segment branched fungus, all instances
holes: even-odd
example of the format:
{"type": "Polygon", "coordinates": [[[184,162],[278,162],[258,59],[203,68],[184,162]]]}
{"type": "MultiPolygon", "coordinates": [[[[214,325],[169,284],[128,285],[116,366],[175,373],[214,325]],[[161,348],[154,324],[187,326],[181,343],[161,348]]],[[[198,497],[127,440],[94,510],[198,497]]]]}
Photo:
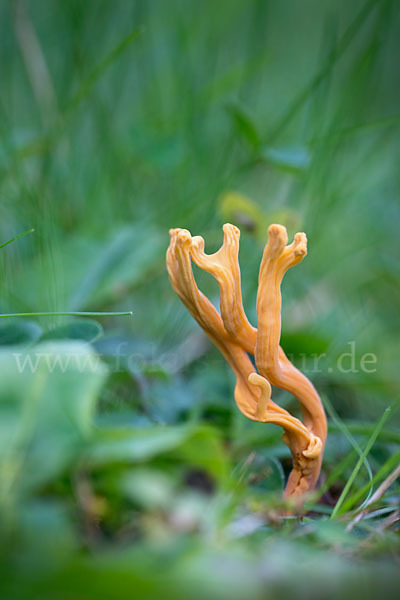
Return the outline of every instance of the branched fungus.
{"type": "Polygon", "coordinates": [[[186,229],[171,229],[166,261],[171,285],[189,311],[224,356],[236,375],[235,400],[240,411],[249,419],[281,426],[284,431],[282,438],[290,449],[294,464],[285,489],[285,497],[300,497],[315,487],[319,475],[327,432],[326,417],[318,394],[311,382],[291,363],[280,346],[281,324],[281,282],[286,271],[301,261],[307,253],[307,239],[305,233],[297,233],[292,243],[287,246],[287,233],[285,227],[271,224],[268,231],[268,242],[265,248],[260,268],[257,302],[258,330],[250,324],[245,314],[242,301],[239,263],[238,259],[240,230],[232,224],[224,224],[224,243],[216,253],[208,255],[204,252],[204,241],[202,237],[193,237],[186,229]],[[192,261],[199,267],[210,274],[217,280],[220,290],[220,314],[197,286],[192,271],[192,261]],[[300,401],[304,423],[271,400],[271,384],[288,391],[300,401]],[[254,355],[257,373],[248,355],[254,355]]]}

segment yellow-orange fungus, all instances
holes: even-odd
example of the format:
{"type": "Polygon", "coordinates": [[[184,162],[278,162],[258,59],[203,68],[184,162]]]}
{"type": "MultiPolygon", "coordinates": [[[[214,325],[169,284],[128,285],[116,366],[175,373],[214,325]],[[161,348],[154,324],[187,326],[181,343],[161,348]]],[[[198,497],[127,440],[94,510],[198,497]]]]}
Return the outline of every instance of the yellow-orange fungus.
{"type": "Polygon", "coordinates": [[[304,258],[307,252],[307,239],[305,233],[297,233],[289,246],[285,227],[275,224],[270,226],[260,268],[257,301],[258,329],[254,328],[249,322],[244,311],[241,290],[240,270],[238,258],[240,231],[234,225],[224,224],[224,241],[219,251],[209,255],[204,252],[204,239],[199,236],[193,237],[186,229],[171,229],[166,261],[171,285],[189,311],[224,356],[236,376],[235,400],[240,411],[251,420],[282,426],[284,431],[283,441],[289,446],[293,460],[293,468],[289,476],[285,491],[285,497],[297,497],[314,489],[319,475],[327,432],[326,418],[318,393],[308,378],[291,363],[280,346],[281,326],[281,282],[286,271],[304,258]],[[192,261],[199,267],[210,274],[217,280],[220,290],[220,313],[197,287],[192,270],[192,261]],[[284,389],[296,397],[301,405],[303,421],[297,419],[271,399],[271,385],[284,389]],[[254,355],[258,374],[248,355],[254,355]]]}

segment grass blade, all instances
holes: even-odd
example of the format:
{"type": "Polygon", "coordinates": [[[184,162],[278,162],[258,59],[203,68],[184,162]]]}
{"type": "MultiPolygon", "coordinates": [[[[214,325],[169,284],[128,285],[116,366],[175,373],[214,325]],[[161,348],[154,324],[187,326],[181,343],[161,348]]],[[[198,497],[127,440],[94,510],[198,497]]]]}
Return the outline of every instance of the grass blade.
{"type": "Polygon", "coordinates": [[[370,451],[377,438],[380,431],[387,420],[391,412],[391,408],[387,407],[384,412],[382,416],[376,426],[367,444],[358,461],[337,502],[331,515],[331,519],[335,517],[338,513],[362,465],[370,451]]]}
{"type": "MultiPolygon", "coordinates": [[[[374,428],[370,423],[366,423],[346,421],[345,427],[350,435],[366,436],[367,437],[371,435],[374,429],[374,428]]],[[[385,427],[380,432],[378,438],[383,442],[400,445],[400,432],[394,428],[389,428],[385,427]]],[[[342,432],[343,424],[339,425],[332,421],[329,425],[329,431],[333,433],[342,432]]]]}
{"type": "MultiPolygon", "coordinates": [[[[333,407],[326,395],[323,399],[324,404],[330,417],[334,422],[338,428],[346,438],[357,453],[361,458],[362,454],[362,451],[359,445],[355,439],[352,435],[347,427],[344,423],[339,417],[333,407]]],[[[367,459],[363,461],[368,474],[369,480],[369,484],[370,488],[367,497],[367,500],[372,493],[372,484],[373,476],[371,468],[367,459]]]]}
{"type": "Polygon", "coordinates": [[[352,449],[354,450],[348,453],[333,469],[329,474],[325,480],[321,484],[313,493],[311,498],[310,509],[315,510],[316,507],[315,504],[330,488],[340,477],[343,473],[353,462],[357,455],[356,449],[352,449]]]}
{"type": "Polygon", "coordinates": [[[100,316],[133,316],[133,311],[121,312],[73,312],[46,312],[24,313],[0,314],[0,318],[21,317],[56,316],[81,316],[85,317],[100,316]]]}
{"type": "MultiPolygon", "coordinates": [[[[400,449],[388,459],[380,468],[373,478],[370,484],[374,485],[383,479],[396,466],[400,461],[400,449]]],[[[344,502],[342,508],[341,512],[346,512],[354,507],[354,506],[364,495],[368,490],[370,483],[368,483],[357,491],[344,502]]],[[[359,510],[364,508],[368,502],[370,498],[366,498],[359,508],[359,510]]]]}
{"type": "Polygon", "coordinates": [[[5,242],[1,244],[0,245],[0,249],[17,240],[25,236],[34,232],[35,231],[33,228],[24,232],[5,242]]]}
{"type": "Polygon", "coordinates": [[[298,95],[289,107],[274,130],[269,136],[269,143],[275,140],[282,132],[303,105],[309,98],[311,93],[319,86],[329,72],[331,68],[347,49],[376,5],[376,0],[369,0],[364,5],[353,21],[344,33],[335,49],[329,55],[326,62],[320,71],[313,77],[309,83],[298,95]]]}
{"type": "Polygon", "coordinates": [[[136,28],[125,37],[97,64],[70,101],[65,108],[65,112],[76,108],[90,93],[93,87],[103,74],[118,58],[130,45],[134,41],[144,32],[144,27],[136,28]]]}

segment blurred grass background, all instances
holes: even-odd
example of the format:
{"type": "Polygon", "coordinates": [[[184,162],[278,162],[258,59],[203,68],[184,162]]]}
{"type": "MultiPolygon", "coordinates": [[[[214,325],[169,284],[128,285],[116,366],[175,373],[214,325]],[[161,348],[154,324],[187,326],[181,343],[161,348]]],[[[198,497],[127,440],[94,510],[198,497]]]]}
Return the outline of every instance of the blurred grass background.
{"type": "MultiPolygon", "coordinates": [[[[66,434],[66,423],[29,411],[31,380],[17,382],[17,375],[4,378],[0,394],[4,401],[4,449],[19,441],[1,468],[7,491],[10,468],[16,481],[26,482],[54,452],[58,457],[33,484],[16,485],[16,494],[3,493],[9,545],[4,565],[17,573],[7,589],[8,597],[26,594],[23,581],[38,596],[51,589],[53,598],[76,598],[82,576],[88,584],[85,597],[125,597],[127,589],[137,586],[139,597],[172,593],[241,597],[263,594],[263,582],[272,581],[274,594],[291,592],[310,563],[331,582],[340,574],[350,598],[353,578],[371,595],[395,560],[398,532],[382,527],[382,519],[353,536],[339,523],[323,520],[276,526],[267,507],[275,507],[290,460],[276,428],[246,422],[233,404],[233,376],[169,287],[164,260],[169,227],[182,227],[205,237],[208,252],[216,249],[222,240],[221,225],[228,220],[241,228],[242,285],[246,311],[254,325],[258,269],[268,224],[281,221],[292,233],[305,230],[309,239],[309,257],[284,280],[282,346],[309,375],[337,416],[331,422],[323,476],[327,495],[317,510],[329,513],[357,460],[357,444],[364,448],[386,406],[393,410],[367,459],[373,474],[398,463],[399,222],[399,10],[396,1],[234,0],[211,0],[0,1],[1,59],[0,124],[0,239],[4,241],[33,226],[36,232],[1,250],[0,312],[134,310],[133,318],[104,318],[101,326],[59,318],[5,322],[0,332],[4,348],[2,372],[13,373],[8,346],[14,343],[99,337],[91,343],[109,367],[107,380],[101,368],[95,379],[96,412],[90,424],[84,422],[66,434]],[[20,423],[26,410],[31,416],[33,438],[20,423]],[[361,563],[347,574],[346,554],[361,563]],[[372,353],[377,360],[362,369],[362,357],[372,353]],[[19,399],[11,420],[10,397],[19,399]],[[24,458],[38,443],[31,463],[24,458]],[[354,350],[354,369],[350,357],[338,358],[354,350]],[[313,356],[323,354],[316,370],[313,356]],[[288,582],[283,574],[293,568],[288,582]]],[[[363,466],[351,490],[349,510],[361,504],[370,488],[367,470],[363,466]]],[[[48,395],[43,392],[44,415],[67,385],[54,375],[48,395]]],[[[396,484],[380,507],[383,519],[398,501],[396,484]]],[[[217,302],[217,286],[199,273],[202,289],[217,302]]],[[[296,411],[293,399],[275,389],[274,399],[296,411]]]]}

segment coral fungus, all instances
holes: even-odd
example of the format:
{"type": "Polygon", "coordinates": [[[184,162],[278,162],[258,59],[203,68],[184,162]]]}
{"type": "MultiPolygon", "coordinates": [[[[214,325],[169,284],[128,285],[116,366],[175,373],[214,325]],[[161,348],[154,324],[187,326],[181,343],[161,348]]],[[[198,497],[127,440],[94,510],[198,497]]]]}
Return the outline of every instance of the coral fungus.
{"type": "Polygon", "coordinates": [[[285,227],[271,224],[268,230],[268,242],[265,247],[260,267],[257,300],[258,329],[254,328],[249,322],[243,308],[238,256],[240,232],[234,225],[224,224],[224,243],[216,253],[208,255],[204,252],[204,239],[199,236],[193,237],[186,229],[170,229],[170,243],[167,253],[167,267],[172,287],[195,319],[221,352],[236,375],[235,400],[241,412],[251,420],[282,426],[284,432],[282,439],[290,449],[294,464],[285,489],[285,497],[300,497],[315,487],[319,475],[327,432],[326,419],[319,395],[308,378],[291,363],[280,346],[281,324],[281,283],[286,270],[302,261],[307,252],[307,239],[305,233],[297,233],[289,246],[285,227]],[[220,290],[220,314],[197,286],[192,271],[192,261],[199,267],[210,274],[217,280],[220,290]],[[271,384],[288,391],[300,401],[303,417],[303,423],[271,400],[271,384]],[[257,373],[248,355],[254,355],[257,373]]]}

